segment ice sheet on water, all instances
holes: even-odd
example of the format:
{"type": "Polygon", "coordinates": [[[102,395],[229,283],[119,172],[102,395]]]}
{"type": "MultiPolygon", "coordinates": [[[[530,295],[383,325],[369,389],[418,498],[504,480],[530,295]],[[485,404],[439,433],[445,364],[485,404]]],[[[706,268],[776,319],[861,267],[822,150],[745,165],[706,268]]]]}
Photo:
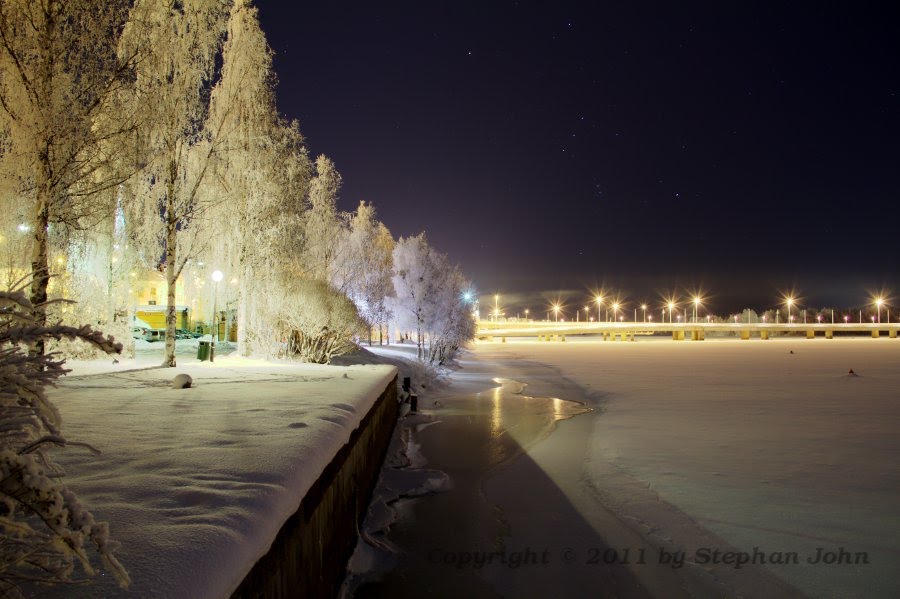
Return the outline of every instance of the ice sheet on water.
{"type": "Polygon", "coordinates": [[[814,596],[900,596],[900,580],[892,574],[900,565],[900,522],[897,518],[900,467],[895,457],[900,454],[900,402],[896,401],[900,380],[900,343],[896,339],[708,340],[701,343],[654,339],[625,344],[572,338],[565,345],[513,340],[505,344],[479,344],[475,351],[481,360],[517,360],[552,365],[565,377],[590,390],[602,409],[585,455],[574,459],[592,485],[609,492],[609,500],[635,521],[645,522],[660,537],[688,547],[695,540],[683,537],[687,529],[643,499],[644,494],[606,486],[607,466],[621,471],[741,550],[780,548],[814,556],[818,545],[867,552],[872,564],[864,567],[772,567],[778,575],[814,596]]]}

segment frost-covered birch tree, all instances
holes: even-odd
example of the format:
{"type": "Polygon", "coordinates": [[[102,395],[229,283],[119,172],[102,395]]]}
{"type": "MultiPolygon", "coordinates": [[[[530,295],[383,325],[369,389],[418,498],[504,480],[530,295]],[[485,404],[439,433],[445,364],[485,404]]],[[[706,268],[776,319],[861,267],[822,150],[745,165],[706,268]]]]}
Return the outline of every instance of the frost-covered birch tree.
{"type": "Polygon", "coordinates": [[[470,285],[459,269],[451,264],[445,255],[433,249],[427,242],[425,233],[414,237],[400,238],[393,251],[395,297],[390,298],[394,308],[394,317],[399,327],[415,330],[417,343],[417,357],[440,363],[450,358],[460,346],[474,336],[475,324],[468,306],[463,299],[465,291],[470,285]]]}
{"type": "Polygon", "coordinates": [[[216,180],[226,201],[216,207],[214,217],[222,226],[223,235],[217,237],[206,262],[225,261],[231,280],[236,280],[235,293],[239,352],[246,356],[256,349],[270,354],[275,337],[271,324],[279,319],[272,311],[276,306],[272,299],[279,296],[279,276],[281,271],[299,258],[302,231],[298,229],[308,189],[310,164],[297,123],[286,123],[277,117],[274,99],[274,75],[272,69],[272,54],[259,24],[256,9],[245,2],[238,2],[232,14],[223,55],[223,81],[240,87],[240,93],[217,90],[235,99],[228,105],[215,101],[212,106],[217,110],[228,109],[225,118],[231,137],[228,154],[216,164],[216,180]],[[241,73],[240,77],[229,76],[232,72],[241,73]]]}
{"type": "Polygon", "coordinates": [[[287,323],[294,308],[300,300],[289,290],[296,281],[308,276],[304,252],[304,215],[310,179],[311,165],[303,139],[296,122],[280,124],[275,130],[272,147],[267,192],[248,221],[250,227],[242,232],[249,249],[245,260],[247,284],[251,286],[245,297],[247,351],[261,351],[268,355],[275,355],[282,351],[281,342],[286,342],[290,332],[287,323]]]}
{"type": "Polygon", "coordinates": [[[320,155],[315,161],[315,174],[310,183],[308,202],[308,209],[305,215],[305,233],[304,238],[305,254],[310,276],[315,279],[333,282],[336,275],[338,254],[343,234],[343,229],[337,209],[336,204],[342,183],[342,179],[333,162],[326,155],[320,155]]]}
{"type": "Polygon", "coordinates": [[[476,331],[476,324],[469,305],[464,298],[466,290],[472,286],[457,266],[452,266],[445,255],[437,255],[434,265],[433,274],[436,280],[432,287],[432,294],[426,303],[425,320],[425,327],[428,332],[428,362],[441,364],[451,358],[462,345],[473,338],[476,331]]]}
{"type": "Polygon", "coordinates": [[[433,250],[428,244],[424,232],[416,236],[398,239],[393,251],[393,282],[395,293],[393,300],[395,317],[399,327],[415,331],[418,359],[424,359],[424,341],[428,296],[434,291],[433,250]]]}
{"type": "MultiPolygon", "coordinates": [[[[0,168],[3,172],[2,210],[9,210],[24,202],[28,207],[23,224],[31,237],[29,266],[31,271],[30,298],[37,324],[45,325],[49,274],[50,236],[52,227],[81,229],[87,227],[104,212],[96,203],[97,193],[117,185],[124,177],[116,158],[122,135],[131,131],[134,125],[133,114],[116,103],[123,89],[130,87],[138,56],[134,51],[117,53],[119,36],[128,13],[128,0],[1,0],[0,5],[0,134],[3,138],[0,168]]],[[[34,352],[44,352],[44,339],[36,339],[34,352]]]]}
{"type": "MultiPolygon", "coordinates": [[[[221,233],[220,224],[210,218],[216,205],[230,200],[210,178],[217,160],[227,160],[240,120],[233,118],[234,111],[253,104],[259,88],[240,84],[244,77],[254,79],[259,60],[236,58],[246,49],[239,44],[226,44],[227,34],[239,35],[251,10],[248,2],[241,0],[233,4],[227,0],[138,0],[133,9],[130,23],[144,24],[126,32],[124,48],[139,47],[147,55],[138,66],[135,102],[146,108],[146,122],[140,134],[141,144],[148,150],[147,167],[132,186],[133,200],[126,215],[145,247],[161,247],[167,285],[165,366],[175,366],[176,284],[187,262],[208,247],[212,238],[221,233]],[[228,68],[216,69],[219,61],[228,68]],[[242,102],[245,93],[251,97],[242,102]]],[[[260,50],[257,43],[248,52],[260,50]]]]}
{"type": "Polygon", "coordinates": [[[380,331],[387,318],[386,298],[393,292],[392,273],[394,240],[386,226],[377,220],[374,206],[361,201],[356,212],[350,216],[349,229],[343,236],[337,259],[336,277],[339,289],[343,289],[357,307],[361,316],[368,326],[370,344],[372,328],[378,327],[380,331]]]}

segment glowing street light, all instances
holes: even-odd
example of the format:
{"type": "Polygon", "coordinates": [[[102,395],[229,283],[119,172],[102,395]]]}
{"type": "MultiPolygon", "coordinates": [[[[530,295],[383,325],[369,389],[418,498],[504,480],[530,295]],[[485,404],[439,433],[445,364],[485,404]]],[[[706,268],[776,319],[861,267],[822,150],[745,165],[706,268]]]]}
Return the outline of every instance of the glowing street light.
{"type": "Polygon", "coordinates": [[[597,319],[599,323],[601,321],[600,314],[600,308],[603,304],[603,296],[598,294],[595,298],[598,308],[598,314],[597,319]]]}
{"type": "Polygon", "coordinates": [[[527,320],[528,320],[529,311],[530,310],[526,308],[524,311],[526,321],[527,320]]]}
{"type": "Polygon", "coordinates": [[[693,319],[695,323],[698,319],[698,314],[699,308],[701,304],[701,298],[696,294],[693,299],[694,311],[693,319]]]}
{"type": "Polygon", "coordinates": [[[880,297],[876,297],[874,302],[877,308],[877,321],[880,325],[880,313],[881,307],[884,303],[884,299],[880,297]]]}
{"type": "Polygon", "coordinates": [[[643,313],[643,322],[647,323],[647,317],[646,313],[647,305],[645,304],[641,304],[641,308],[643,313]]]}
{"type": "Polygon", "coordinates": [[[614,320],[616,319],[618,310],[619,308],[619,304],[620,303],[616,302],[611,306],[613,307],[614,315],[614,320]]]}
{"type": "Polygon", "coordinates": [[[667,305],[668,307],[669,313],[669,317],[670,325],[672,322],[672,316],[674,311],[675,305],[674,301],[669,301],[667,305]]]}
{"type": "Polygon", "coordinates": [[[559,313],[561,308],[559,304],[558,303],[553,305],[553,310],[555,314],[556,322],[559,322],[559,313]]]}
{"type": "Polygon", "coordinates": [[[791,309],[794,303],[794,298],[789,296],[785,300],[785,301],[787,307],[788,315],[788,319],[789,323],[793,323],[793,318],[791,315],[791,309]]]}
{"type": "Polygon", "coordinates": [[[845,314],[844,319],[845,324],[848,324],[849,320],[849,316],[845,314]]]}

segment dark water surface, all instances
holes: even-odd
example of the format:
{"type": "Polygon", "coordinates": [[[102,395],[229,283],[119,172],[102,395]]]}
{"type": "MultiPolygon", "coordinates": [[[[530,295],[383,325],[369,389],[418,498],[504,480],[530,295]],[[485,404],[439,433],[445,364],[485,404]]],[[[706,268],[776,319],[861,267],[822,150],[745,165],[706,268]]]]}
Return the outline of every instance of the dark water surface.
{"type": "Polygon", "coordinates": [[[425,428],[410,428],[411,442],[418,446],[429,467],[449,474],[453,488],[445,492],[395,504],[401,516],[387,537],[399,550],[395,567],[376,582],[367,583],[356,589],[355,597],[481,597],[522,596],[523,588],[528,596],[541,596],[541,587],[562,592],[557,596],[645,596],[641,587],[628,571],[598,564],[572,578],[571,565],[563,561],[561,541],[548,542],[545,534],[521,547],[505,513],[516,511],[516,519],[531,522],[525,526],[539,530],[558,522],[583,545],[605,547],[602,540],[545,473],[534,467],[525,450],[562,431],[556,430],[561,421],[592,412],[581,403],[546,397],[534,397],[523,394],[524,385],[509,379],[494,379],[497,387],[483,392],[441,398],[433,409],[424,411],[435,423],[425,428]],[[521,492],[488,496],[486,482],[507,471],[512,464],[516,464],[515,484],[523,486],[521,492]],[[568,588],[574,579],[578,588],[568,588]]]}

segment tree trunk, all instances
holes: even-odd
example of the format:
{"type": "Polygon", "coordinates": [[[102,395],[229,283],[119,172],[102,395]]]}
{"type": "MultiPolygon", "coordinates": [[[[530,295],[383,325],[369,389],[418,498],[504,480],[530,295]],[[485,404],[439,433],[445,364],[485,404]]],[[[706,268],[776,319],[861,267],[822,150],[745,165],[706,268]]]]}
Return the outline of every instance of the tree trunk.
{"type": "Polygon", "coordinates": [[[242,271],[241,279],[239,283],[239,297],[237,307],[237,332],[238,354],[242,356],[250,356],[251,349],[247,341],[247,304],[249,300],[246,285],[248,273],[242,271]]]}
{"type": "Polygon", "coordinates": [[[423,340],[421,326],[417,326],[417,359],[424,359],[423,340]]]}
{"type": "MultiPolygon", "coordinates": [[[[46,311],[47,291],[49,283],[48,232],[51,202],[55,199],[51,181],[53,175],[50,158],[52,130],[45,121],[37,157],[37,168],[35,173],[36,201],[32,217],[33,235],[33,245],[31,249],[31,287],[30,300],[33,306],[33,313],[36,326],[46,326],[47,320],[46,311]]],[[[48,5],[45,9],[44,31],[41,32],[40,50],[43,54],[37,80],[32,83],[42,101],[47,102],[47,106],[34,108],[49,109],[53,88],[54,41],[56,24],[53,17],[56,13],[55,7],[48,5]]],[[[45,340],[39,339],[30,350],[30,354],[41,355],[45,354],[45,340]]]]}
{"type": "Polygon", "coordinates": [[[167,367],[176,367],[175,350],[176,306],[176,287],[177,273],[176,264],[177,224],[174,191],[177,168],[173,161],[170,165],[169,181],[167,182],[166,213],[166,273],[167,289],[165,354],[162,366],[167,367]]]}
{"type": "MultiPolygon", "coordinates": [[[[33,306],[33,313],[36,326],[45,326],[47,322],[46,311],[46,302],[48,297],[49,271],[48,248],[48,235],[50,191],[45,184],[39,189],[34,214],[32,218],[33,236],[31,263],[31,279],[30,300],[33,306]]],[[[45,342],[42,338],[34,343],[30,353],[42,356],[45,352],[45,342]]]]}

